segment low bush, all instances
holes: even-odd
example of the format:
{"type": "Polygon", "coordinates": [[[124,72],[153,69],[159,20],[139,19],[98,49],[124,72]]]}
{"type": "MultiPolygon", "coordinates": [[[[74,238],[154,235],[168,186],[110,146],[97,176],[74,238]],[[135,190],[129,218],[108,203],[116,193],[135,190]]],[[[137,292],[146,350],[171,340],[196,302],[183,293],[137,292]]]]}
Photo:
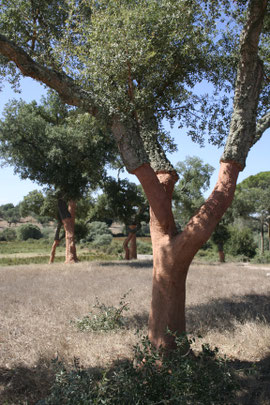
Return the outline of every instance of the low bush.
{"type": "MultiPolygon", "coordinates": [[[[187,342],[186,337],[176,337],[177,347],[172,356],[165,356],[154,348],[145,336],[134,348],[134,357],[133,361],[126,360],[98,375],[89,372],[81,368],[76,360],[75,368],[70,372],[60,363],[56,361],[56,380],[51,390],[51,394],[43,403],[47,405],[81,405],[85,404],[108,405],[141,405],[168,404],[199,405],[232,404],[235,391],[238,387],[235,377],[225,358],[219,357],[217,348],[213,350],[207,345],[203,345],[201,350],[196,356],[191,352],[187,355],[183,355],[183,349],[187,342]]],[[[188,343],[193,344],[193,340],[188,343]]]]}
{"type": "Polygon", "coordinates": [[[152,254],[152,247],[151,243],[144,242],[137,239],[137,253],[140,254],[152,254]]]}
{"type": "Polygon", "coordinates": [[[94,248],[98,247],[106,247],[111,244],[113,238],[111,234],[103,234],[98,236],[93,240],[92,245],[94,248]]]}
{"type": "Polygon", "coordinates": [[[24,224],[26,225],[22,225],[18,228],[17,229],[17,236],[18,240],[24,241],[30,239],[39,239],[43,237],[42,233],[39,228],[35,225],[31,224],[24,224]]]}
{"type": "Polygon", "coordinates": [[[99,302],[98,298],[96,296],[96,302],[89,314],[80,319],[72,321],[80,331],[109,331],[114,330],[125,327],[125,319],[122,313],[129,310],[129,303],[125,301],[127,296],[131,290],[130,290],[122,296],[117,307],[111,305],[107,305],[99,302]]]}
{"type": "Polygon", "coordinates": [[[87,235],[85,239],[90,242],[95,240],[97,238],[102,235],[111,235],[111,231],[109,229],[108,225],[104,222],[94,221],[88,225],[88,231],[87,235]]]}
{"type": "Polygon", "coordinates": [[[257,252],[255,256],[252,260],[253,263],[258,263],[265,264],[270,263],[270,251],[266,251],[265,253],[264,251],[264,254],[259,253],[261,252],[257,252]]]}
{"type": "Polygon", "coordinates": [[[3,241],[13,241],[17,239],[17,235],[15,229],[11,228],[5,228],[0,234],[0,240],[3,241]]]}

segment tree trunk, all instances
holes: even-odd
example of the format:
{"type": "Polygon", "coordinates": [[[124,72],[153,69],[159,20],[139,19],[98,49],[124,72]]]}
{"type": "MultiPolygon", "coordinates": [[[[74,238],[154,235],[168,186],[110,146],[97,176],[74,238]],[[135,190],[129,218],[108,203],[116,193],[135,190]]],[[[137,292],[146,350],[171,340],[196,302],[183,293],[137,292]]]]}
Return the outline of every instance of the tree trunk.
{"type": "Polygon", "coordinates": [[[225,263],[225,255],[223,246],[223,242],[220,242],[218,245],[218,249],[219,259],[220,263],[225,263]]]}
{"type": "Polygon", "coordinates": [[[160,172],[156,175],[149,165],[143,165],[134,171],[143,186],[150,204],[150,226],[153,251],[153,278],[152,299],[149,320],[149,337],[152,343],[157,347],[161,346],[169,350],[175,348],[175,338],[165,333],[167,328],[172,332],[182,333],[186,332],[185,313],[186,278],[189,266],[198,250],[208,239],[232,201],[240,168],[239,164],[232,162],[221,162],[219,176],[216,186],[208,199],[191,219],[181,234],[178,234],[173,217],[171,207],[171,202],[174,185],[177,180],[177,175],[173,172],[160,172]],[[159,186],[152,186],[159,180],[159,186]],[[157,192],[160,186],[164,191],[157,192]],[[156,199],[156,193],[160,195],[156,199]]]}
{"type": "Polygon", "coordinates": [[[123,245],[125,252],[125,260],[137,259],[137,250],[136,237],[137,225],[129,225],[128,228],[129,228],[129,232],[127,237],[124,242],[123,245]]]}
{"type": "Polygon", "coordinates": [[[261,253],[263,256],[264,252],[264,222],[262,218],[261,221],[261,229],[260,233],[261,245],[261,253]]]}
{"type": "Polygon", "coordinates": [[[66,258],[65,263],[70,264],[78,262],[76,251],[75,238],[75,219],[76,205],[76,201],[70,200],[67,207],[65,200],[59,199],[58,204],[60,214],[63,225],[65,230],[66,246],[66,258]]]}
{"type": "Polygon", "coordinates": [[[270,252],[270,220],[268,220],[268,225],[267,223],[268,227],[268,249],[270,252]]]}
{"type": "Polygon", "coordinates": [[[57,246],[59,245],[61,240],[60,235],[60,231],[62,226],[62,222],[60,221],[58,221],[58,222],[55,234],[54,240],[51,251],[50,257],[49,264],[52,264],[54,261],[57,246]]]}

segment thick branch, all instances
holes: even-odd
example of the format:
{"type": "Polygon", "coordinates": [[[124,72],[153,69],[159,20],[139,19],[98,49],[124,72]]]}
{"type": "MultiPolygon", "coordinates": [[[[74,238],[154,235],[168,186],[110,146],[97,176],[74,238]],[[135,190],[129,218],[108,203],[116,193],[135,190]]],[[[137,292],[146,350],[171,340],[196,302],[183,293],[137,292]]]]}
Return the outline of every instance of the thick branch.
{"type": "Polygon", "coordinates": [[[265,115],[258,120],[256,128],[256,133],[255,138],[253,144],[255,144],[262,136],[265,131],[269,128],[270,128],[270,111],[268,111],[265,115]]]}
{"type": "Polygon", "coordinates": [[[70,105],[82,107],[90,113],[94,115],[96,114],[97,110],[94,105],[93,99],[91,93],[84,90],[76,84],[74,80],[63,72],[58,72],[42,65],[35,61],[20,47],[13,42],[7,39],[4,35],[0,34],[0,53],[10,61],[14,62],[23,75],[30,77],[44,84],[58,92],[59,95],[64,102],[70,105]]]}
{"type": "Polygon", "coordinates": [[[251,0],[247,21],[242,32],[240,42],[240,54],[235,88],[234,107],[228,139],[221,160],[222,162],[234,161],[241,165],[242,169],[244,168],[247,155],[254,142],[256,131],[256,119],[258,102],[263,78],[263,65],[258,56],[258,46],[267,4],[267,0],[251,0]]]}
{"type": "Polygon", "coordinates": [[[233,200],[237,180],[240,169],[239,165],[234,162],[226,162],[228,163],[221,162],[218,180],[213,191],[207,200],[190,220],[182,233],[176,236],[175,241],[175,247],[181,256],[183,251],[190,253],[185,255],[188,261],[190,261],[189,264],[198,250],[209,238],[220,220],[233,200]]]}
{"type": "MultiPolygon", "coordinates": [[[[155,217],[159,224],[162,229],[163,233],[166,233],[166,228],[169,232],[169,228],[174,221],[171,206],[171,200],[168,196],[166,192],[166,184],[161,184],[157,175],[154,171],[149,164],[144,164],[136,169],[134,173],[139,180],[144,190],[148,200],[150,207],[153,212],[155,217]]],[[[175,171],[170,173],[174,176],[174,183],[179,179],[175,171]]]]}

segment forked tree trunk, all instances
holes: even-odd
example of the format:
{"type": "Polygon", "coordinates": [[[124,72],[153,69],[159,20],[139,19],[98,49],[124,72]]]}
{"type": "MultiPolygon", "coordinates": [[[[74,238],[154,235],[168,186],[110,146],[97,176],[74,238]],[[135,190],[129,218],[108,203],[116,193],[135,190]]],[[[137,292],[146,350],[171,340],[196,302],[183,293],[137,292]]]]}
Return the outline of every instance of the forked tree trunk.
{"type": "Polygon", "coordinates": [[[150,225],[153,250],[153,278],[152,299],[149,320],[149,337],[152,343],[157,347],[161,346],[172,350],[175,346],[175,338],[165,333],[167,328],[171,331],[180,334],[186,332],[185,311],[186,279],[189,267],[197,251],[208,239],[232,201],[240,168],[239,164],[232,162],[221,162],[219,176],[216,186],[208,199],[191,219],[181,234],[178,234],[173,217],[171,207],[172,194],[177,175],[172,172],[154,173],[150,166],[144,165],[134,171],[144,188],[151,206],[150,215],[150,225]],[[159,185],[151,186],[159,180],[159,185]],[[156,193],[160,195],[156,200],[156,193]],[[161,187],[166,192],[162,192],[161,187]]]}
{"type": "Polygon", "coordinates": [[[125,260],[128,260],[137,259],[137,248],[136,237],[137,225],[129,225],[128,228],[129,228],[129,232],[127,237],[124,242],[123,245],[125,252],[125,260]]]}
{"type": "Polygon", "coordinates": [[[59,210],[62,222],[65,230],[66,252],[66,258],[65,263],[70,264],[78,262],[76,251],[75,238],[75,220],[76,206],[76,202],[72,200],[69,201],[68,206],[66,204],[61,198],[58,203],[59,210]]]}

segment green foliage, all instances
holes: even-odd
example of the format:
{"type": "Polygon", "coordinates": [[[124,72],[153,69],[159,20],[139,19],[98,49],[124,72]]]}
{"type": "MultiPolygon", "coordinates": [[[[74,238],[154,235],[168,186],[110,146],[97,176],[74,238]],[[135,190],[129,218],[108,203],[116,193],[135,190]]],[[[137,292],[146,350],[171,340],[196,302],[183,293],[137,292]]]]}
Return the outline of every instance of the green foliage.
{"type": "Polygon", "coordinates": [[[93,221],[95,222],[91,222],[88,226],[88,232],[85,240],[91,242],[96,240],[96,239],[102,235],[111,235],[111,233],[107,224],[103,222],[97,221],[93,221]]]}
{"type": "Polygon", "coordinates": [[[74,322],[77,328],[82,331],[92,331],[97,332],[101,331],[105,332],[125,327],[125,319],[122,313],[129,310],[129,303],[125,301],[127,296],[131,290],[130,290],[122,296],[117,307],[111,305],[107,305],[99,302],[98,298],[96,296],[96,302],[94,306],[92,311],[87,315],[80,319],[75,320],[74,322]]]}
{"type": "MultiPolygon", "coordinates": [[[[27,178],[40,184],[49,186],[67,199],[79,199],[88,187],[90,182],[93,188],[100,182],[105,172],[107,162],[115,155],[112,141],[105,129],[90,115],[79,111],[71,110],[61,102],[58,96],[50,91],[47,98],[43,98],[40,106],[35,102],[28,104],[22,101],[13,101],[5,107],[4,117],[0,124],[0,155],[5,163],[14,167],[15,172],[25,179],[27,178]]],[[[31,192],[24,202],[23,208],[37,212],[38,207],[42,206],[42,196],[40,192],[31,192]]]]}
{"type": "Polygon", "coordinates": [[[173,194],[174,214],[177,221],[180,224],[181,228],[187,223],[190,218],[201,205],[204,201],[203,192],[209,189],[210,179],[214,169],[210,164],[204,164],[202,160],[198,157],[188,157],[182,162],[178,162],[176,166],[176,170],[180,178],[180,179],[176,186],[173,194]]]}
{"type": "Polygon", "coordinates": [[[126,225],[137,224],[139,225],[142,221],[149,221],[149,215],[148,204],[142,188],[134,183],[130,182],[126,179],[121,180],[121,179],[116,180],[111,177],[105,179],[106,180],[103,187],[104,193],[98,196],[97,200],[90,214],[91,219],[99,221],[105,221],[106,223],[118,220],[126,225]]]}
{"type": "Polygon", "coordinates": [[[5,228],[0,234],[0,240],[3,241],[12,241],[16,240],[17,236],[15,229],[11,228],[5,228]]]}
{"type": "Polygon", "coordinates": [[[253,256],[252,262],[254,263],[258,263],[265,264],[270,263],[270,251],[265,251],[262,255],[259,251],[255,256],[254,258],[253,256]]]}
{"type": "Polygon", "coordinates": [[[252,231],[248,228],[244,228],[240,229],[236,227],[231,226],[229,229],[230,233],[230,238],[226,245],[226,251],[230,254],[234,256],[242,255],[248,258],[254,257],[256,253],[256,246],[253,237],[252,231]]]}
{"type": "Polygon", "coordinates": [[[105,247],[111,244],[113,238],[111,234],[101,234],[103,235],[99,235],[93,240],[92,245],[94,247],[95,247],[99,248],[104,246],[105,247]]]}
{"type": "Polygon", "coordinates": [[[150,254],[150,256],[153,252],[152,251],[152,247],[151,242],[149,243],[142,241],[137,239],[137,253],[140,254],[150,254]]]}
{"type": "Polygon", "coordinates": [[[18,223],[20,220],[21,216],[19,210],[19,206],[14,206],[12,203],[8,203],[0,206],[0,216],[3,220],[7,221],[9,225],[18,223]]]}
{"type": "Polygon", "coordinates": [[[88,227],[87,226],[84,222],[80,221],[76,222],[75,223],[75,234],[76,242],[78,242],[86,237],[88,231],[88,227]]]}
{"type": "MultiPolygon", "coordinates": [[[[171,356],[164,356],[152,346],[147,338],[143,337],[140,343],[134,347],[134,361],[125,360],[121,362],[110,370],[105,370],[99,377],[81,368],[77,362],[75,369],[70,372],[64,367],[62,363],[56,362],[56,380],[50,395],[45,401],[45,405],[81,405],[86,404],[107,405],[146,405],[169,404],[216,405],[234,403],[234,394],[238,386],[233,372],[225,358],[220,357],[217,348],[212,350],[208,345],[202,345],[202,349],[197,355],[191,354],[183,356],[183,348],[187,341],[186,337],[176,337],[177,348],[171,356]]],[[[195,339],[190,339],[189,344],[193,343],[195,339]]]]}
{"type": "Polygon", "coordinates": [[[26,225],[22,225],[18,228],[17,229],[17,236],[18,240],[24,241],[30,239],[38,239],[42,238],[42,233],[38,227],[32,224],[24,224],[26,225]]]}

